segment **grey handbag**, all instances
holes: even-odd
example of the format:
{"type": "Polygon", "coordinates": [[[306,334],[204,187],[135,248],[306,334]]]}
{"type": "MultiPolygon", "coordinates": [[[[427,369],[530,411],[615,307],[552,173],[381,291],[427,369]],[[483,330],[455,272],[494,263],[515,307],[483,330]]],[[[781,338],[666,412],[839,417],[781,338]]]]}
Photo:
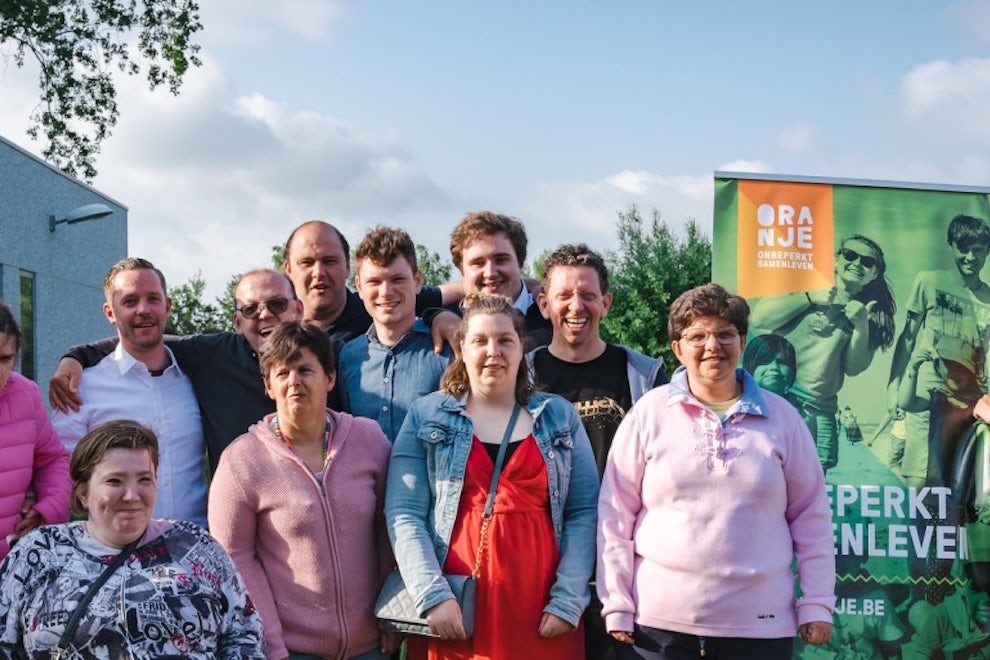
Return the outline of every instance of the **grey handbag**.
{"type": "MultiPolygon", "coordinates": [[[[463,626],[468,638],[473,635],[477,589],[477,582],[480,576],[480,567],[488,526],[491,519],[497,486],[510,436],[520,412],[520,406],[516,404],[505,431],[494,467],[483,516],[474,569],[471,575],[444,575],[461,610],[463,626]]],[[[375,614],[379,621],[379,628],[387,632],[437,637],[430,629],[425,616],[420,616],[398,570],[394,569],[387,577],[374,607],[375,614]]]]}
{"type": "MultiPolygon", "coordinates": [[[[438,637],[430,629],[425,618],[418,615],[410,595],[405,586],[399,571],[394,569],[388,576],[375,604],[375,612],[379,620],[379,626],[382,630],[404,634],[412,634],[431,637],[438,637]]],[[[461,610],[464,628],[469,639],[473,633],[477,584],[477,578],[473,576],[457,575],[444,575],[461,610]]]]}

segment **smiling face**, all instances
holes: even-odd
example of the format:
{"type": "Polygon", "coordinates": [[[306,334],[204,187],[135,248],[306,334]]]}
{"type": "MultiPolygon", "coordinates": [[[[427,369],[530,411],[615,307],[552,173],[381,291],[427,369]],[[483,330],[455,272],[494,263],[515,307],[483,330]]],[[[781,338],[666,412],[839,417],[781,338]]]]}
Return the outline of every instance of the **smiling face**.
{"type": "Polygon", "coordinates": [[[964,278],[973,277],[978,277],[985,264],[988,254],[988,244],[979,240],[969,240],[951,244],[953,260],[959,272],[964,278]]]}
{"type": "Polygon", "coordinates": [[[480,236],[463,249],[461,266],[465,295],[480,292],[502,295],[514,301],[521,293],[522,285],[521,266],[513,246],[508,236],[503,231],[493,234],[480,236]]]}
{"type": "Polygon", "coordinates": [[[844,242],[838,253],[836,260],[836,276],[842,280],[848,290],[855,294],[879,276],[881,256],[869,245],[857,239],[849,239],[844,242]]]}
{"type": "Polygon", "coordinates": [[[101,461],[95,466],[83,492],[79,495],[82,505],[88,512],[87,530],[94,538],[111,547],[121,548],[140,536],[148,526],[155,503],[156,489],[156,474],[150,452],[146,449],[113,448],[108,450],[101,461]]]}
{"type": "Polygon", "coordinates": [[[337,233],[332,227],[323,223],[307,223],[296,230],[289,246],[284,268],[303,304],[304,316],[325,327],[338,318],[346,304],[346,282],[349,272],[348,257],[337,233]]]}
{"type": "Polygon", "coordinates": [[[551,321],[553,328],[552,348],[559,343],[576,350],[583,347],[592,347],[600,343],[600,322],[607,314],[612,302],[612,294],[603,294],[597,272],[592,266],[571,266],[561,265],[553,268],[547,279],[545,289],[538,294],[538,303],[543,316],[551,321]]]}
{"type": "Polygon", "coordinates": [[[522,341],[511,318],[505,314],[476,314],[468,319],[461,346],[462,354],[472,394],[490,397],[512,396],[515,390],[517,376],[523,357],[522,341]]]}
{"type": "Polygon", "coordinates": [[[110,300],[103,305],[104,312],[107,317],[117,328],[121,343],[128,352],[135,357],[163,346],[163,337],[165,324],[172,302],[167,298],[159,276],[152,270],[145,268],[120,271],[114,276],[110,300]]]}
{"type": "Polygon", "coordinates": [[[258,351],[266,338],[279,322],[298,320],[302,313],[302,305],[295,297],[290,283],[284,275],[276,272],[263,271],[247,275],[238,283],[234,296],[237,310],[234,315],[234,325],[237,331],[244,335],[253,350],[258,351]],[[284,303],[285,309],[279,313],[274,313],[272,307],[279,309],[284,303]],[[255,318],[247,318],[250,313],[255,318]]]}
{"type": "Polygon", "coordinates": [[[690,390],[697,398],[706,403],[727,401],[735,396],[737,387],[736,370],[746,339],[739,335],[737,328],[719,317],[711,316],[700,316],[684,329],[680,339],[671,342],[672,350],[682,365],[686,368],[690,390]]]}
{"type": "Polygon", "coordinates": [[[328,394],[334,385],[335,374],[328,374],[320,363],[315,353],[307,347],[301,347],[299,358],[289,363],[276,363],[270,366],[265,377],[266,392],[276,403],[276,407],[280,419],[297,426],[303,420],[321,418],[325,415],[328,394]]]}
{"type": "Polygon", "coordinates": [[[404,334],[411,328],[415,319],[415,299],[421,288],[421,275],[418,271],[414,273],[411,265],[404,256],[399,256],[386,266],[375,263],[372,259],[366,258],[358,260],[355,285],[368,313],[372,318],[382,339],[383,329],[404,334]]]}
{"type": "Polygon", "coordinates": [[[754,368],[752,375],[760,386],[777,394],[784,395],[795,379],[790,364],[782,356],[774,355],[766,362],[754,368]]]}

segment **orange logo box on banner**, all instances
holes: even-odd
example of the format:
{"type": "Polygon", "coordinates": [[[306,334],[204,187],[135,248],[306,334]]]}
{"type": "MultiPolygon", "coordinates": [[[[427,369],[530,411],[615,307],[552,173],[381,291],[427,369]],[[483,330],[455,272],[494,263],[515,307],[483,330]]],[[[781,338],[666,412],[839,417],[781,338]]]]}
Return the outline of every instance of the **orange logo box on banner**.
{"type": "Polygon", "coordinates": [[[752,180],[740,180],[738,186],[738,246],[737,251],[738,293],[745,298],[828,289],[834,284],[834,247],[832,185],[752,180]]]}

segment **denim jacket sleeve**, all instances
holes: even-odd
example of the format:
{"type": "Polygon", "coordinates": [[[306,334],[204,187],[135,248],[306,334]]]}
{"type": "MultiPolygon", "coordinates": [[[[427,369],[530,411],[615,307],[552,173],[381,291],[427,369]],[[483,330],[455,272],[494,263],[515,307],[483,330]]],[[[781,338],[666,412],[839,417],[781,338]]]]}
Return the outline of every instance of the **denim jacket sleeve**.
{"type": "Polygon", "coordinates": [[[431,510],[434,498],[428,469],[426,445],[418,438],[423,408],[423,398],[409,410],[393,446],[389,464],[385,503],[386,523],[397,563],[406,586],[420,615],[440,602],[454,597],[443,575],[431,532],[431,510]]]}
{"type": "MultiPolygon", "coordinates": [[[[557,490],[564,499],[562,515],[562,531],[560,535],[560,557],[555,582],[550,591],[550,600],[544,610],[576,626],[590,599],[589,583],[595,562],[597,513],[597,501],[599,489],[598,475],[591,444],[577,413],[570,403],[561,399],[550,403],[563,409],[565,424],[552,440],[552,450],[557,455],[557,490]],[[563,460],[569,455],[570,461],[563,460]]],[[[551,499],[555,495],[551,489],[551,499]]]]}

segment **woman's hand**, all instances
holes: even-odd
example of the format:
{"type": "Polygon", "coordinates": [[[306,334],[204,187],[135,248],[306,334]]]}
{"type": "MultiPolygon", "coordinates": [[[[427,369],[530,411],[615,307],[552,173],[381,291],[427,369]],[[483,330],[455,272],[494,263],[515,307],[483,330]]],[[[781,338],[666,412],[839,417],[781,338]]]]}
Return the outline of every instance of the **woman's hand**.
{"type": "Polygon", "coordinates": [[[832,624],[825,622],[814,622],[801,625],[800,630],[801,636],[804,642],[809,644],[820,645],[828,643],[832,635],[832,624]]]}
{"type": "Polygon", "coordinates": [[[574,626],[555,615],[550,613],[544,612],[539,625],[538,632],[540,638],[549,639],[561,636],[574,630],[574,626]]]}
{"type": "Polygon", "coordinates": [[[448,599],[427,610],[426,619],[431,631],[442,639],[447,640],[466,640],[467,636],[463,626],[462,613],[455,599],[448,599]]]}
{"type": "Polygon", "coordinates": [[[631,632],[623,631],[609,631],[610,636],[615,640],[621,643],[630,645],[634,645],[634,639],[631,632]]]}

